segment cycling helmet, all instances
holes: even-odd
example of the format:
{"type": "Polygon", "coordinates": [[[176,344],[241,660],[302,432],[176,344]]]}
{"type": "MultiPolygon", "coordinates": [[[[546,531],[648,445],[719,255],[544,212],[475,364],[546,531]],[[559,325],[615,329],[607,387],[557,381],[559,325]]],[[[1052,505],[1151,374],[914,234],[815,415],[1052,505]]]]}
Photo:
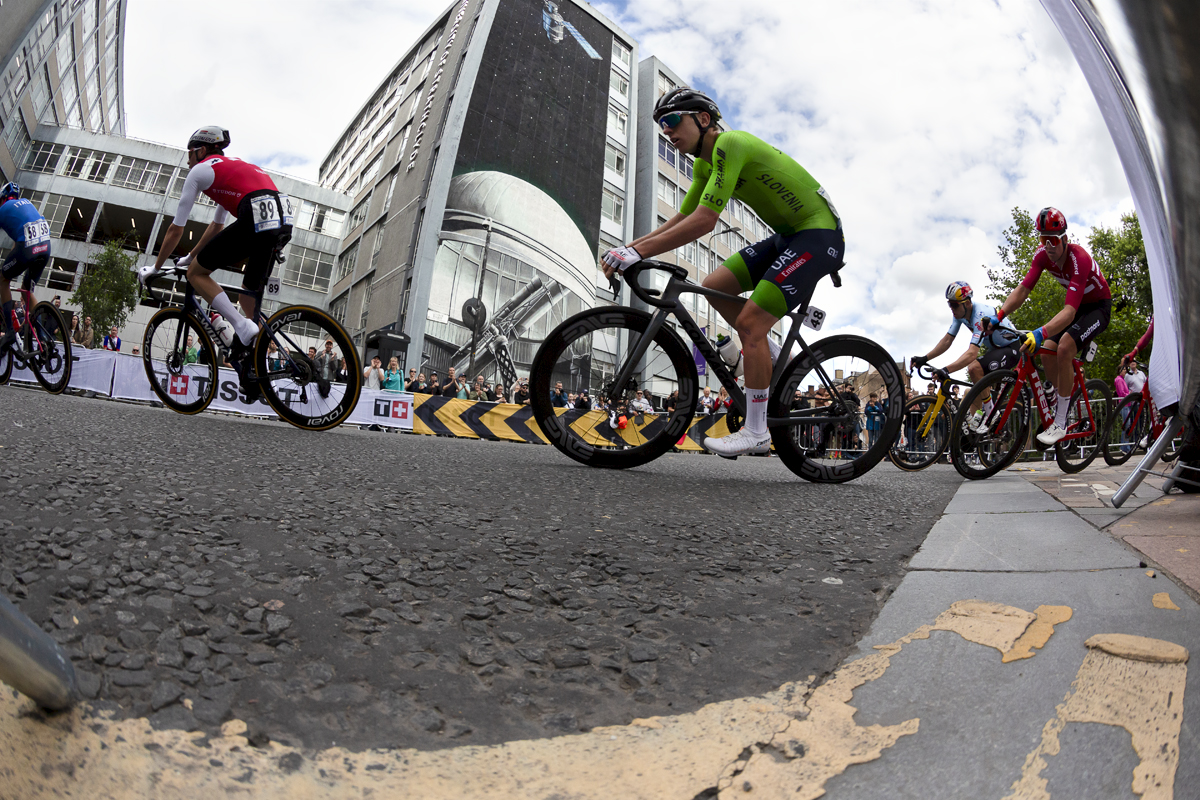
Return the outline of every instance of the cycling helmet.
{"type": "Polygon", "coordinates": [[[17,199],[20,195],[20,186],[14,182],[8,182],[0,191],[0,204],[12,199],[17,199]]]}
{"type": "Polygon", "coordinates": [[[973,291],[969,284],[964,281],[955,281],[948,286],[945,292],[946,301],[963,302],[969,301],[973,295],[973,291]]]}
{"type": "Polygon", "coordinates": [[[1057,209],[1052,207],[1045,207],[1037,215],[1036,228],[1039,235],[1048,236],[1063,236],[1067,232],[1068,224],[1065,215],[1057,209]]]}
{"type": "Polygon", "coordinates": [[[691,155],[696,156],[700,155],[704,137],[721,117],[719,107],[712,99],[703,93],[686,87],[679,87],[666,92],[656,103],[653,113],[653,118],[656,123],[665,115],[675,112],[706,112],[710,114],[710,124],[701,129],[701,135],[696,147],[691,155]]]}
{"type": "Polygon", "coordinates": [[[228,130],[216,125],[207,125],[196,130],[189,138],[187,146],[188,151],[206,145],[212,149],[223,150],[231,143],[230,135],[228,130]]]}

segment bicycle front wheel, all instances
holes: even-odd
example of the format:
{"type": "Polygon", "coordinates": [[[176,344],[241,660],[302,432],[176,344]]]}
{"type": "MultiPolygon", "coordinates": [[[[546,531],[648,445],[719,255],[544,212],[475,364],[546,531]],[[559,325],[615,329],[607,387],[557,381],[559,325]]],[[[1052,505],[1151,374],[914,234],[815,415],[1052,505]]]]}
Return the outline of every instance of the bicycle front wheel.
{"type": "Polygon", "coordinates": [[[326,312],[309,306],[288,306],[275,313],[265,323],[266,329],[258,336],[254,356],[255,371],[267,402],[282,419],[299,428],[316,431],[329,429],[342,423],[353,411],[361,393],[363,370],[355,345],[340,325],[326,312]],[[326,341],[332,341],[334,352],[346,361],[347,383],[335,382],[330,374],[322,374],[316,362],[306,355],[310,347],[322,352],[326,341]],[[279,357],[269,351],[272,341],[276,344],[279,357]]]}
{"type": "Polygon", "coordinates": [[[7,384],[11,376],[14,361],[10,347],[5,347],[0,353],[0,385],[7,384]]]}
{"type": "Polygon", "coordinates": [[[188,313],[179,308],[166,308],[156,312],[147,325],[143,339],[143,365],[152,390],[162,403],[178,413],[190,415],[203,412],[214,399],[219,382],[218,359],[217,351],[208,335],[188,313]]]}
{"type": "Polygon", "coordinates": [[[1092,379],[1085,382],[1086,398],[1077,391],[1073,393],[1069,407],[1066,430],[1070,434],[1081,432],[1087,435],[1058,442],[1055,446],[1057,463],[1064,472],[1075,473],[1082,471],[1096,458],[1102,448],[1111,405],[1111,392],[1105,382],[1099,379],[1092,379]]]}
{"type": "Polygon", "coordinates": [[[50,302],[41,302],[34,306],[29,323],[29,331],[32,356],[29,361],[29,365],[37,381],[50,393],[59,394],[65,390],[69,382],[72,367],[71,344],[66,325],[61,313],[50,302]]]}
{"type": "Polygon", "coordinates": [[[549,441],[564,454],[580,463],[603,468],[628,468],[642,465],[666,453],[686,435],[697,405],[698,376],[692,354],[674,331],[664,324],[646,346],[624,386],[616,386],[617,373],[623,371],[649,328],[651,315],[622,306],[586,310],[564,321],[548,335],[533,359],[530,374],[530,403],[535,420],[549,441]],[[561,417],[551,401],[551,392],[560,381],[566,392],[586,392],[609,404],[610,412],[565,410],[561,417]],[[678,390],[675,409],[669,412],[627,414],[628,406],[639,397],[665,397],[678,390]]]}
{"type": "Polygon", "coordinates": [[[821,483],[840,483],[862,476],[887,455],[900,429],[903,406],[899,401],[904,395],[902,376],[889,353],[871,340],[859,336],[835,335],[816,343],[786,366],[768,404],[768,418],[788,417],[792,422],[770,428],[775,451],[786,466],[804,479],[821,483]],[[881,421],[881,430],[871,430],[863,410],[870,393],[884,394],[895,401],[881,421]],[[796,391],[823,387],[831,394],[825,406],[793,411],[789,407],[796,391]]]}
{"type": "Polygon", "coordinates": [[[931,466],[948,450],[952,424],[952,416],[945,402],[935,416],[932,412],[938,398],[932,394],[914,398],[905,405],[899,434],[888,454],[894,465],[905,471],[919,471],[931,466]]]}
{"type": "Polygon", "coordinates": [[[1111,466],[1117,466],[1125,463],[1140,448],[1139,443],[1147,434],[1149,429],[1148,408],[1143,407],[1141,393],[1131,393],[1120,400],[1112,414],[1107,427],[1103,455],[1105,462],[1111,466]]]}
{"type": "Polygon", "coordinates": [[[950,443],[952,460],[957,472],[969,479],[981,479],[989,477],[1010,465],[1020,456],[1028,435],[1030,400],[1028,392],[1019,388],[1015,370],[997,370],[986,375],[975,385],[961,402],[952,424],[950,443]],[[973,416],[971,409],[977,401],[990,396],[992,404],[991,411],[984,415],[982,432],[967,428],[967,423],[973,416]]]}

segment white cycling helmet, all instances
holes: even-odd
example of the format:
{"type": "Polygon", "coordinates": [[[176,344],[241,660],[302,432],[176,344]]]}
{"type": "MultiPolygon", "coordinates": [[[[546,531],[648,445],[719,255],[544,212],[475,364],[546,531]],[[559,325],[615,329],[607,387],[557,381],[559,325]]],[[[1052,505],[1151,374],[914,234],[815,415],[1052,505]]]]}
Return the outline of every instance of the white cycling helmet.
{"type": "Polygon", "coordinates": [[[189,138],[187,146],[188,151],[202,146],[207,146],[213,149],[223,150],[231,143],[230,135],[228,130],[216,125],[207,125],[196,130],[189,138]]]}

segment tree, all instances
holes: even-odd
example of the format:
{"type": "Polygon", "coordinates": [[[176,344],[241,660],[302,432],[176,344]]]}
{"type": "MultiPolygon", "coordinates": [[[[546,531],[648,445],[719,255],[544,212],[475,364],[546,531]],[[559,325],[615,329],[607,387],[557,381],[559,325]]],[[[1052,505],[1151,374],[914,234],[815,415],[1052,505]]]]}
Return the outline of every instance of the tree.
{"type": "Polygon", "coordinates": [[[84,317],[91,316],[95,330],[106,333],[113,325],[122,330],[130,312],[136,307],[142,296],[142,291],[135,272],[136,256],[125,252],[118,241],[109,241],[94,262],[89,266],[69,302],[80,306],[84,317]]]}
{"type": "MultiPolygon", "coordinates": [[[[1112,381],[1122,356],[1131,350],[1146,328],[1153,312],[1147,258],[1136,214],[1122,215],[1120,228],[1109,229],[1102,226],[1091,230],[1087,237],[1088,249],[1097,265],[1108,281],[1113,297],[1113,309],[1109,326],[1096,340],[1100,349],[1095,359],[1086,369],[1088,376],[1112,381]]],[[[1005,243],[998,248],[1003,267],[987,270],[990,283],[989,298],[1001,303],[1023,278],[1039,245],[1032,215],[1019,208],[1013,208],[1013,225],[1004,232],[1005,243]]],[[[1053,279],[1043,278],[1032,291],[1029,298],[1010,318],[1018,329],[1029,329],[1043,325],[1063,308],[1065,290],[1053,279]]]]}

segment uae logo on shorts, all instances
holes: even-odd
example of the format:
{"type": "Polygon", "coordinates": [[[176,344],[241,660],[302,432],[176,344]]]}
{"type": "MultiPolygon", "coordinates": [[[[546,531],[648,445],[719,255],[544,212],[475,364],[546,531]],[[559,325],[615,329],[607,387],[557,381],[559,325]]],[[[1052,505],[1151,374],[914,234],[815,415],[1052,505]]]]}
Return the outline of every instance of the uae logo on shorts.
{"type": "Polygon", "coordinates": [[[189,375],[175,375],[170,378],[168,390],[169,394],[174,395],[184,395],[188,393],[189,379],[189,375]]]}
{"type": "Polygon", "coordinates": [[[812,258],[811,253],[807,252],[791,261],[787,266],[780,270],[776,278],[776,282],[782,284],[786,278],[792,274],[796,270],[812,258]]]}

